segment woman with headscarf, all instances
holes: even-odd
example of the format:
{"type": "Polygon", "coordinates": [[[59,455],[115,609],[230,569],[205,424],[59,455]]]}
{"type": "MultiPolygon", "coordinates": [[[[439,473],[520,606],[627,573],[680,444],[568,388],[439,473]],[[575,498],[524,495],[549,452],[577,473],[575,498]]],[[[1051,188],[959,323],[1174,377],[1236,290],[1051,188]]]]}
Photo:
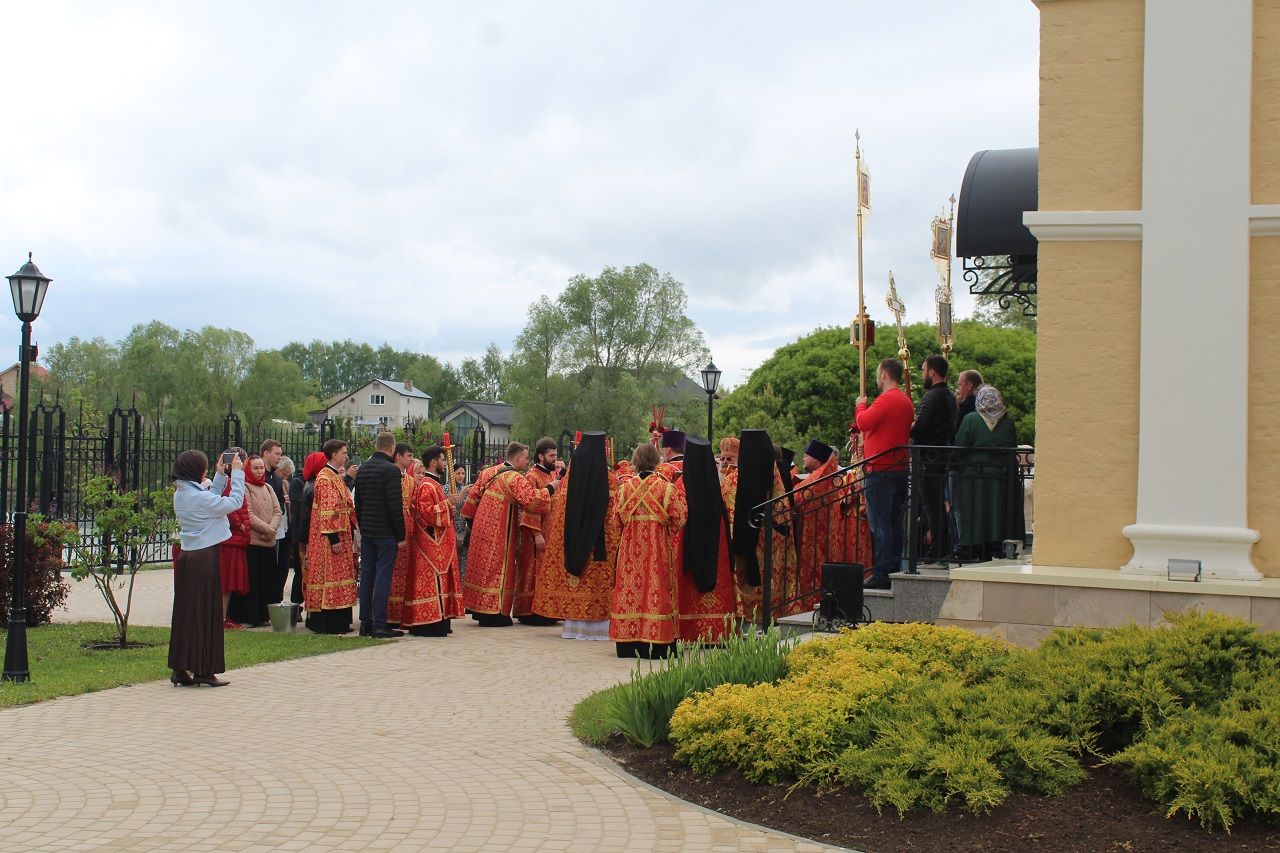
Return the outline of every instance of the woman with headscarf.
{"type": "Polygon", "coordinates": [[[619,525],[615,510],[618,488],[617,476],[607,466],[604,432],[585,432],[572,451],[572,461],[551,501],[547,516],[547,548],[535,586],[534,612],[564,621],[562,638],[608,641],[610,607],[614,584],[614,569],[619,537],[619,525]]]}
{"type": "Polygon", "coordinates": [[[620,485],[616,509],[621,532],[610,618],[610,638],[616,643],[618,657],[666,657],[672,652],[678,635],[676,613],[677,601],[673,536],[686,524],[688,511],[684,497],[676,486],[655,472],[660,460],[657,449],[651,444],[641,444],[632,456],[637,478],[620,485]]]}
{"type": "Polygon", "coordinates": [[[960,543],[966,557],[984,561],[999,555],[1004,539],[1023,539],[1025,532],[1022,520],[1022,504],[1017,473],[1017,432],[1012,420],[1007,414],[1001,394],[993,385],[983,384],[976,394],[976,411],[965,416],[955,436],[956,447],[971,449],[957,452],[958,468],[955,501],[960,520],[960,543]]]}
{"type": "MultiPolygon", "coordinates": [[[[249,590],[249,579],[247,563],[247,549],[249,542],[250,520],[247,505],[247,487],[242,492],[241,505],[227,515],[230,537],[221,543],[220,558],[223,622],[224,629],[239,629],[246,626],[230,617],[230,603],[233,596],[246,594],[249,590]]],[[[230,452],[240,461],[243,471],[248,458],[247,453],[239,448],[232,448],[230,452]]],[[[229,495],[232,485],[229,479],[224,478],[220,494],[225,497],[229,495]]]]}
{"type": "Polygon", "coordinates": [[[734,583],[730,566],[729,525],[714,455],[709,440],[690,436],[686,440],[683,472],[677,484],[688,505],[688,522],[676,536],[679,638],[687,642],[720,643],[734,628],[736,612],[734,583]]]}
{"type": "Polygon", "coordinates": [[[235,622],[255,627],[267,624],[271,620],[268,608],[272,589],[278,586],[277,579],[276,534],[280,524],[281,510],[273,488],[268,483],[265,459],[257,454],[251,454],[245,466],[245,504],[249,527],[246,552],[248,577],[247,590],[231,597],[227,616],[235,622]]]}
{"type": "Polygon", "coordinates": [[[221,595],[221,544],[231,536],[227,516],[242,507],[244,498],[243,461],[233,453],[230,462],[219,470],[209,491],[201,486],[208,467],[208,458],[199,451],[187,450],[177,456],[170,477],[175,482],[174,509],[179,526],[182,550],[174,573],[174,592],[168,662],[174,686],[224,686],[230,682],[217,679],[215,674],[225,672],[221,595]]]}

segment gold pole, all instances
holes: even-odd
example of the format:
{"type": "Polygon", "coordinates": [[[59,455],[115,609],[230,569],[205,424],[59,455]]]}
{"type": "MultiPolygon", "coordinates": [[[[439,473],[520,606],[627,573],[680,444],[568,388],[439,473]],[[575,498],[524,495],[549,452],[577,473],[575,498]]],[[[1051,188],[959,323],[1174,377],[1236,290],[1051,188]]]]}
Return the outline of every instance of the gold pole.
{"type": "MultiPolygon", "coordinates": [[[[946,262],[946,287],[947,299],[952,311],[954,312],[954,299],[951,285],[952,257],[951,245],[948,244],[948,256],[946,262]]],[[[948,232],[950,239],[954,241],[954,225],[956,197],[953,192],[949,197],[950,209],[948,224],[948,232]]],[[[942,340],[942,354],[949,362],[954,343],[954,332],[952,331],[942,340]]],[[[951,329],[954,330],[954,315],[951,319],[951,329]]]]}
{"type": "Polygon", "coordinates": [[[867,335],[863,280],[863,220],[860,133],[855,129],[856,189],[857,219],[857,274],[858,296],[858,314],[855,322],[857,330],[857,340],[859,351],[859,361],[860,397],[866,397],[866,341],[867,335]]]}

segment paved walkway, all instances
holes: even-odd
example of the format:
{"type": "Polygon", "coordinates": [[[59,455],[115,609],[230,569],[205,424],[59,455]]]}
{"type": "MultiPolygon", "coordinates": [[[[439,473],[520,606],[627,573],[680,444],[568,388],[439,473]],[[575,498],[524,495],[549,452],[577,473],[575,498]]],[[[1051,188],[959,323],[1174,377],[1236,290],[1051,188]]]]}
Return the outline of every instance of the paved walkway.
{"type": "MultiPolygon", "coordinates": [[[[576,699],[625,677],[628,668],[607,644],[560,640],[557,628],[480,629],[468,620],[455,620],[455,635],[445,640],[406,638],[380,647],[231,671],[228,689],[174,688],[164,681],[0,711],[0,849],[7,851],[101,850],[250,851],[301,850],[563,851],[810,852],[833,849],[750,827],[655,793],[618,773],[572,737],[562,721],[576,699]]],[[[135,606],[140,622],[167,621],[169,572],[140,574],[135,606]]],[[[59,620],[105,618],[103,605],[81,589],[59,620]]]]}

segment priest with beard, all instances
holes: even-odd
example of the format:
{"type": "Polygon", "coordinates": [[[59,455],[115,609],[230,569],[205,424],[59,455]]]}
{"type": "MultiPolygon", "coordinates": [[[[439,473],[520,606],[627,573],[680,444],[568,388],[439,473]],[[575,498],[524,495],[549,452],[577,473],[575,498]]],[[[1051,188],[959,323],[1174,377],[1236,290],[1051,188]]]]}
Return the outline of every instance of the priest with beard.
{"type": "Polygon", "coordinates": [[[448,473],[443,447],[434,444],[423,452],[422,459],[415,467],[416,477],[406,478],[416,482],[410,508],[412,519],[410,540],[407,544],[410,557],[401,612],[401,624],[412,636],[441,637],[451,634],[450,619],[463,617],[462,585],[451,501],[444,491],[444,482],[448,473]]]}
{"type": "Polygon", "coordinates": [[[573,451],[571,463],[552,498],[546,528],[547,547],[538,573],[533,611],[551,618],[564,620],[563,639],[608,641],[610,605],[614,587],[614,567],[619,543],[619,524],[616,512],[618,478],[607,466],[605,432],[588,432],[582,434],[573,451]]]}
{"type": "Polygon", "coordinates": [[[720,643],[734,629],[736,609],[729,543],[729,524],[714,455],[709,440],[689,436],[686,441],[683,472],[677,486],[684,495],[688,508],[688,521],[676,537],[679,638],[685,642],[720,643]]]}
{"type": "MultiPolygon", "coordinates": [[[[535,608],[536,583],[546,557],[550,533],[549,526],[550,505],[530,507],[521,510],[517,550],[518,573],[512,613],[521,624],[539,626],[555,625],[556,621],[535,608]]],[[[539,491],[558,484],[560,476],[557,460],[558,451],[555,440],[545,436],[537,442],[534,448],[534,463],[525,475],[534,489],[539,491]]]]}

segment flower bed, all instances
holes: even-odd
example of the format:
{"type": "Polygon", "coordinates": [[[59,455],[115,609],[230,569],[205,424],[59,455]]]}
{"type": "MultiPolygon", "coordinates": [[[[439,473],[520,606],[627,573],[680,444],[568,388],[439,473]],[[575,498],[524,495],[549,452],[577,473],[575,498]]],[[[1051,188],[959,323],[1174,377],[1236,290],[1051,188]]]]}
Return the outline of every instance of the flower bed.
{"type": "Polygon", "coordinates": [[[950,627],[876,624],[829,639],[805,643],[788,652],[783,676],[750,684],[723,684],[693,693],[678,705],[668,724],[675,758],[703,775],[732,769],[749,782],[861,793],[879,810],[989,813],[1016,794],[1061,795],[1102,765],[1125,775],[1168,816],[1181,815],[1208,829],[1230,829],[1236,822],[1265,823],[1280,819],[1280,636],[1225,617],[1193,614],[1174,617],[1164,628],[1078,629],[1057,631],[1035,651],[1021,650],[950,627]]]}

